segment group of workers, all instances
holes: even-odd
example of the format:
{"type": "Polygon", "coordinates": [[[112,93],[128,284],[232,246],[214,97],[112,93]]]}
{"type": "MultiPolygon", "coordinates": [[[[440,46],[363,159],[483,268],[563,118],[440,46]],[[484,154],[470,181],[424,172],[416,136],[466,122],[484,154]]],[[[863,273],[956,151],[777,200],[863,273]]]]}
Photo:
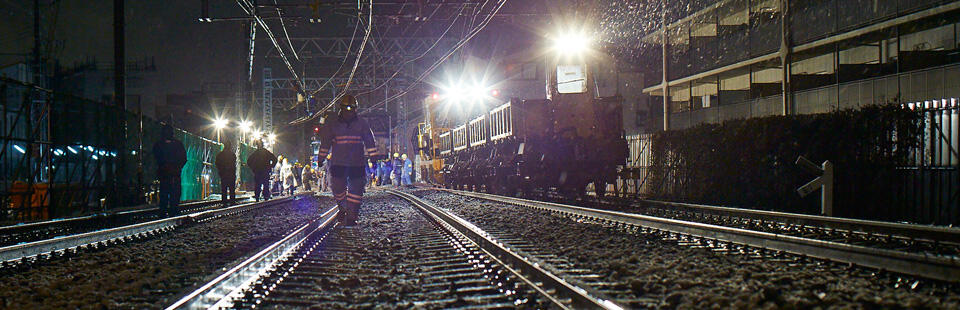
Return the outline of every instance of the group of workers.
{"type": "MultiPolygon", "coordinates": [[[[318,167],[327,168],[322,171],[316,171],[309,164],[304,167],[289,163],[287,159],[278,160],[277,156],[263,147],[262,141],[257,143],[257,149],[247,158],[246,163],[254,175],[254,196],[257,201],[271,198],[270,177],[274,176],[275,191],[289,190],[290,195],[301,182],[309,191],[313,179],[321,178],[320,184],[329,183],[329,187],[342,212],[341,222],[345,226],[355,225],[359,215],[359,209],[366,184],[386,185],[384,184],[412,185],[413,164],[407,156],[395,153],[392,159],[372,160],[380,157],[373,133],[366,121],[357,115],[358,101],[351,95],[344,95],[339,102],[337,117],[328,119],[321,130],[318,167]],[[323,166],[329,160],[329,166],[323,166]]],[[[153,152],[158,165],[157,175],[159,182],[159,206],[162,213],[169,216],[177,214],[180,194],[180,173],[186,162],[186,152],[182,142],[174,138],[172,126],[166,125],[162,128],[161,139],[153,147],[153,152]]],[[[225,141],[223,151],[216,155],[215,164],[221,180],[221,191],[224,205],[235,200],[237,159],[231,141],[225,141]]]]}
{"type": "Polygon", "coordinates": [[[408,186],[412,185],[413,175],[413,164],[406,154],[393,153],[394,158],[391,160],[388,159],[378,160],[376,162],[368,161],[368,166],[366,170],[367,177],[370,181],[371,185],[383,186],[384,185],[408,186]]]}

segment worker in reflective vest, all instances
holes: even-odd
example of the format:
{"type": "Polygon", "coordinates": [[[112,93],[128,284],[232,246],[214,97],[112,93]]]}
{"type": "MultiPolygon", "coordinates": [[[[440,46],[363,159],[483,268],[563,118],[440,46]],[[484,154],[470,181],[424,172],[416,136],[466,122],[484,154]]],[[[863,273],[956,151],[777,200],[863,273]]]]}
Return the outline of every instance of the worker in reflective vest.
{"type": "Polygon", "coordinates": [[[331,190],[343,214],[342,221],[343,226],[351,226],[355,225],[359,215],[359,210],[366,180],[365,171],[367,157],[377,155],[377,149],[372,131],[366,121],[357,116],[358,103],[355,97],[351,95],[344,95],[339,102],[339,109],[337,117],[328,119],[321,130],[321,145],[319,151],[319,158],[324,158],[330,153],[330,161],[329,165],[331,190]]]}

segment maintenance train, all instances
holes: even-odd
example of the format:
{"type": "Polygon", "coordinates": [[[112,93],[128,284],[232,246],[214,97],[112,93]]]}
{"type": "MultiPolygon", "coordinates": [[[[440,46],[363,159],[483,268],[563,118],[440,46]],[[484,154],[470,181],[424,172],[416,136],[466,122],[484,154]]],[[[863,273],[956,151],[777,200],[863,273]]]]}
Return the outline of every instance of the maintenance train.
{"type": "Polygon", "coordinates": [[[433,95],[424,100],[426,119],[419,127],[418,137],[421,159],[420,171],[424,179],[444,187],[509,195],[530,195],[534,193],[558,193],[566,197],[577,197],[587,194],[590,186],[598,197],[604,195],[608,185],[616,181],[618,165],[623,165],[628,155],[628,147],[624,136],[622,110],[623,99],[619,96],[597,97],[595,75],[585,63],[563,64],[558,59],[550,68],[546,81],[547,99],[531,99],[511,98],[465,122],[446,128],[440,127],[432,110],[443,99],[433,95]]]}

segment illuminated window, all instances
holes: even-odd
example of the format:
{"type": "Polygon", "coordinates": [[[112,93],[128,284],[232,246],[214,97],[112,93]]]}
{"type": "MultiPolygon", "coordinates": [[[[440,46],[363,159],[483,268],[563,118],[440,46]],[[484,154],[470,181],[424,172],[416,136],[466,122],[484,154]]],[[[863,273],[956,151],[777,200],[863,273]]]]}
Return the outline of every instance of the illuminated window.
{"type": "Polygon", "coordinates": [[[575,93],[582,93],[586,92],[586,80],[584,66],[580,65],[559,65],[557,68],[557,91],[562,94],[575,93]]]}

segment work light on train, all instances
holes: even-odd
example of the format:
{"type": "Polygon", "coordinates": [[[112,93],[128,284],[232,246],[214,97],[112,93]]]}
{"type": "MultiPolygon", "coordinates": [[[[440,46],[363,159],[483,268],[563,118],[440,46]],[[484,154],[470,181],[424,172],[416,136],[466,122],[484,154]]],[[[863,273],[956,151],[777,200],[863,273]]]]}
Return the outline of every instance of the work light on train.
{"type": "Polygon", "coordinates": [[[591,44],[591,40],[583,32],[569,32],[557,36],[553,38],[553,45],[554,51],[561,55],[569,55],[567,56],[579,55],[588,50],[591,44]]]}

